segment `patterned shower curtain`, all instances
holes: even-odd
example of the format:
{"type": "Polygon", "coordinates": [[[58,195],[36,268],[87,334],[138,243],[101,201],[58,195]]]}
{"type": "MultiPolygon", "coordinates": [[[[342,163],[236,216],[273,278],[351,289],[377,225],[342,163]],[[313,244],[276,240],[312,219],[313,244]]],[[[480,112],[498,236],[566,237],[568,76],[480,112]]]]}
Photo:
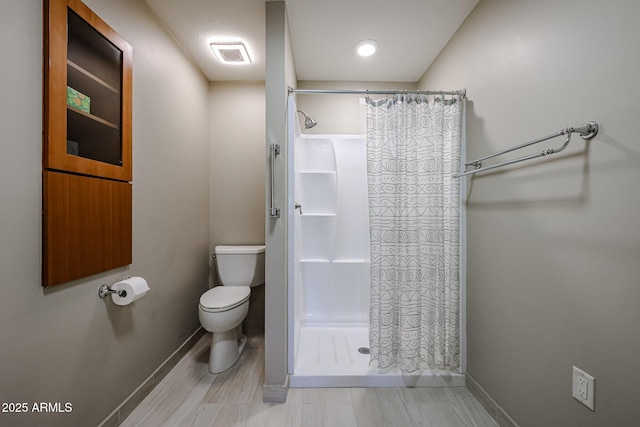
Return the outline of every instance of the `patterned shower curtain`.
{"type": "Polygon", "coordinates": [[[451,177],[460,170],[463,100],[460,96],[445,100],[441,97],[400,95],[393,98],[374,101],[367,99],[366,116],[367,158],[371,251],[371,285],[370,332],[371,362],[376,361],[379,369],[397,368],[406,373],[425,369],[456,370],[460,361],[460,251],[460,180],[451,177]]]}

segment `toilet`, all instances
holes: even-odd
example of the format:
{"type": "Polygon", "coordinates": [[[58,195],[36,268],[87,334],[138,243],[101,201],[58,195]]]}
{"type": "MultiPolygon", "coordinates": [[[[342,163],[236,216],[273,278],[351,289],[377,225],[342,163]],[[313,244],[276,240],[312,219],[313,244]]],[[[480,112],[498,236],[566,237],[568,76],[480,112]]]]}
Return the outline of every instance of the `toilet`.
{"type": "Polygon", "coordinates": [[[210,289],[201,296],[199,304],[199,319],[203,328],[212,333],[212,341],[208,366],[208,370],[212,373],[219,373],[231,367],[238,359],[247,341],[247,337],[242,332],[242,323],[248,312],[251,287],[263,285],[265,280],[264,245],[258,246],[215,246],[214,252],[217,263],[218,276],[222,285],[210,289]]]}

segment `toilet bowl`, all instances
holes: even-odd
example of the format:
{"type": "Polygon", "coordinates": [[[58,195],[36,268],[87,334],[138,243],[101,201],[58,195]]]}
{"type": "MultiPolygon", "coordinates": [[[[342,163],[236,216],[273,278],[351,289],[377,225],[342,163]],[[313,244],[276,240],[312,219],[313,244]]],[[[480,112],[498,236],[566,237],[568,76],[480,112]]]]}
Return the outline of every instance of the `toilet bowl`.
{"type": "Polygon", "coordinates": [[[208,365],[210,373],[219,373],[233,366],[238,359],[245,346],[247,339],[242,333],[242,322],[248,313],[251,288],[264,284],[264,245],[260,246],[215,246],[215,257],[217,261],[219,278],[222,285],[210,289],[201,296],[198,310],[200,323],[204,329],[212,333],[212,341],[208,365]]]}
{"type": "Polygon", "coordinates": [[[240,286],[230,287],[218,286],[208,291],[201,296],[199,306],[199,316],[200,322],[204,329],[212,333],[212,340],[208,368],[211,373],[219,373],[231,367],[238,359],[243,349],[247,339],[241,332],[241,325],[248,312],[249,304],[250,290],[249,286],[240,286]]]}

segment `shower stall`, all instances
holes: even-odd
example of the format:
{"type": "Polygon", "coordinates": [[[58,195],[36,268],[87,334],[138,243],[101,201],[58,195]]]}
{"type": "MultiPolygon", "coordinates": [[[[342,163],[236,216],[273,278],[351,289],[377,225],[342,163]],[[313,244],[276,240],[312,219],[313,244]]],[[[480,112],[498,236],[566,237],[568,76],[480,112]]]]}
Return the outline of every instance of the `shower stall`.
{"type": "Polygon", "coordinates": [[[411,374],[403,374],[395,370],[379,371],[376,366],[370,366],[369,345],[370,263],[366,144],[365,135],[331,135],[305,134],[301,132],[294,97],[290,96],[288,106],[288,180],[289,184],[288,205],[289,212],[288,235],[289,256],[288,265],[289,287],[288,342],[288,363],[291,387],[459,386],[464,384],[464,374],[447,371],[423,371],[411,374]]]}

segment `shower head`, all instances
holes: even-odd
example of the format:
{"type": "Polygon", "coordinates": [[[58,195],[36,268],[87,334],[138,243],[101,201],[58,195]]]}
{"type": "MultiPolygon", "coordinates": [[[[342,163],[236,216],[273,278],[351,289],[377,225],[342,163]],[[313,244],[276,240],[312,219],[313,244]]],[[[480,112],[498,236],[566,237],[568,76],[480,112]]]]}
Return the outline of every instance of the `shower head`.
{"type": "Polygon", "coordinates": [[[309,129],[317,125],[317,122],[311,117],[304,112],[300,110],[297,110],[297,112],[302,114],[304,116],[305,120],[304,125],[305,129],[309,129]]]}

